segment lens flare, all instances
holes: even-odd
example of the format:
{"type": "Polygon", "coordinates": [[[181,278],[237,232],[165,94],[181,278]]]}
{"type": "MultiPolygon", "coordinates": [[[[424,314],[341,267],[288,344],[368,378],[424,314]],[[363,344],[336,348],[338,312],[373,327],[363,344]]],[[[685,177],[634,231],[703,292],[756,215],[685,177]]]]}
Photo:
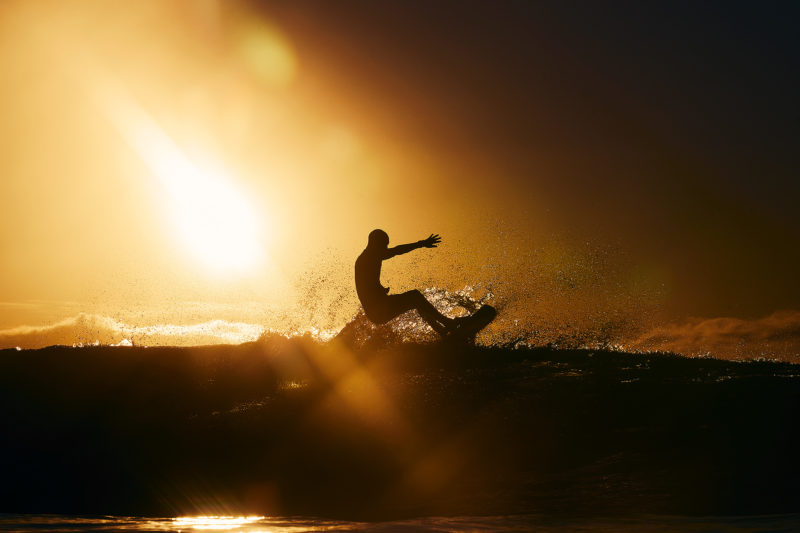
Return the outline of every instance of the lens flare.
{"type": "Polygon", "coordinates": [[[297,68],[297,61],[288,40],[277,29],[265,23],[255,24],[251,22],[240,27],[237,37],[239,57],[253,75],[267,86],[278,87],[285,87],[294,79],[297,68]]]}

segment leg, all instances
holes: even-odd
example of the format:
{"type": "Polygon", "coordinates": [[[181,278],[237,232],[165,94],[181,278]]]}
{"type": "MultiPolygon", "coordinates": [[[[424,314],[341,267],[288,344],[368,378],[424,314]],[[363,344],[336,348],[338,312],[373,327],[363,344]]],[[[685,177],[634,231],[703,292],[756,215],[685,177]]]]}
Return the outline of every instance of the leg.
{"type": "Polygon", "coordinates": [[[424,296],[419,290],[413,290],[397,295],[389,296],[390,302],[389,307],[393,317],[410,310],[417,310],[420,315],[435,331],[441,335],[445,335],[455,324],[454,320],[440,313],[424,296]]]}

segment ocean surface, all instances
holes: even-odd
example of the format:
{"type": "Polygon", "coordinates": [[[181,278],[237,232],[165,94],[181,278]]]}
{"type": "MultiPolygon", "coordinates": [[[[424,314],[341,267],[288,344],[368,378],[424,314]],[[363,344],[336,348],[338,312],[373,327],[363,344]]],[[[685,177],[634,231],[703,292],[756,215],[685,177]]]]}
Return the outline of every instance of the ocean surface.
{"type": "Polygon", "coordinates": [[[476,517],[430,517],[407,520],[376,522],[354,522],[302,517],[215,517],[149,518],[103,516],[95,517],[81,517],[50,515],[0,515],[0,531],[39,531],[55,533],[66,533],[86,531],[124,531],[147,532],[217,531],[291,533],[327,531],[380,532],[519,531],[543,533],[568,532],[624,532],[663,533],[678,531],[698,532],[743,533],[756,532],[791,533],[800,530],[800,515],[786,515],[739,517],[701,517],[645,516],[630,518],[560,518],[531,515],[476,517]]]}
{"type": "Polygon", "coordinates": [[[506,530],[532,531],[800,531],[797,481],[800,477],[800,366],[784,362],[723,360],[601,350],[472,345],[349,336],[345,333],[331,341],[273,336],[237,346],[177,347],[92,346],[0,351],[0,514],[0,530],[77,531],[231,529],[245,531],[308,531],[323,530],[392,531],[506,530]],[[245,521],[203,521],[165,517],[280,517],[245,521]]]}

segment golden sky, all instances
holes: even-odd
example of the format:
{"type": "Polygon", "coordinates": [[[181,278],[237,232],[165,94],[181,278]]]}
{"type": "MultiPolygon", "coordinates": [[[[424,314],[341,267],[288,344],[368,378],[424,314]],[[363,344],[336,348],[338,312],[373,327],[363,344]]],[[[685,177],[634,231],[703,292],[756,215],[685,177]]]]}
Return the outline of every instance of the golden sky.
{"type": "MultiPolygon", "coordinates": [[[[449,187],[425,147],[400,145],[329,80],[309,68],[317,58],[300,56],[289,33],[243,6],[205,2],[176,3],[144,2],[121,9],[103,2],[14,2],[3,5],[3,61],[10,84],[3,85],[2,102],[5,119],[0,133],[5,152],[2,209],[3,243],[0,327],[46,322],[84,312],[98,312],[130,321],[190,322],[201,317],[258,320],[266,310],[283,309],[299,297],[293,290],[311,275],[331,278],[340,294],[350,278],[349,256],[356,256],[372,226],[387,227],[402,239],[415,240],[437,230],[453,241],[459,220],[479,202],[479,195],[449,187]],[[188,311],[206,304],[209,312],[188,311]]],[[[397,121],[406,120],[398,108],[397,121]]]]}

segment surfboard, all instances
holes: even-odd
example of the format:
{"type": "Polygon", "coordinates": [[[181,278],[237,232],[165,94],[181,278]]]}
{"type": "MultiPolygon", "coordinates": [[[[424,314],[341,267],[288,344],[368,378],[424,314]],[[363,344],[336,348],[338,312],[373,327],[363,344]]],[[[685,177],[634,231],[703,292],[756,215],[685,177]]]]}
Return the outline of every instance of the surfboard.
{"type": "Polygon", "coordinates": [[[456,330],[449,335],[448,339],[457,340],[468,340],[472,339],[484,328],[493,321],[497,313],[495,308],[489,305],[484,305],[470,316],[464,319],[456,330]]]}

